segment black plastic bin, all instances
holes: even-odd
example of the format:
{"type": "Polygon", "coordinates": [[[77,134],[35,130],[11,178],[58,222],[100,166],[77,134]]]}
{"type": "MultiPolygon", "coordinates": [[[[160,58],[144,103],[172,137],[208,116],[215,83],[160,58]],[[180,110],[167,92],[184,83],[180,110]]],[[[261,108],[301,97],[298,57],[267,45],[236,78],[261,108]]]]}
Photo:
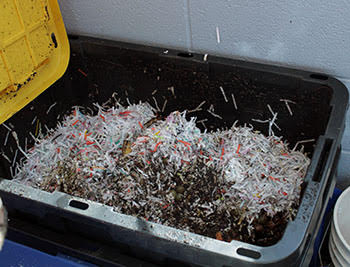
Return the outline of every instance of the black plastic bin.
{"type": "MultiPolygon", "coordinates": [[[[201,54],[109,41],[71,35],[71,60],[66,74],[50,88],[6,123],[18,134],[21,146],[25,146],[25,138],[30,146],[29,132],[35,131],[36,124],[32,124],[34,118],[51,128],[56,125],[58,117],[68,113],[73,105],[90,106],[95,102],[105,103],[115,91],[123,104],[127,104],[126,97],[133,103],[146,100],[153,104],[153,96],[161,104],[167,99],[165,114],[175,110],[193,109],[206,99],[205,110],[213,103],[216,111],[224,120],[209,116],[207,112],[195,114],[199,120],[207,118],[206,125],[209,130],[224,127],[229,127],[238,119],[240,124],[249,123],[267,135],[267,124],[255,123],[252,119],[269,119],[268,103],[278,114],[278,124],[282,131],[275,131],[275,135],[281,135],[293,145],[299,140],[315,138],[316,144],[305,144],[305,150],[313,157],[305,178],[301,202],[296,218],[288,224],[282,239],[274,246],[262,247],[235,241],[228,243],[116,213],[110,207],[57,192],[50,193],[38,190],[10,180],[9,163],[1,158],[0,173],[3,178],[0,183],[0,194],[8,210],[10,218],[21,218],[63,232],[78,234],[85,238],[94,239],[113,244],[123,244],[136,255],[139,248],[148,252],[148,256],[158,263],[173,259],[193,265],[224,266],[240,265],[245,266],[288,266],[306,264],[311,260],[314,240],[328,201],[334,189],[336,172],[348,101],[348,93],[345,86],[334,78],[310,72],[210,56],[206,58],[201,54]],[[224,87],[227,95],[234,94],[237,105],[237,111],[232,103],[225,103],[219,87],[224,87]],[[281,99],[287,99],[297,102],[292,106],[293,117],[289,113],[281,99]],[[48,108],[56,102],[56,106],[47,114],[48,108]]],[[[1,152],[13,159],[16,148],[16,141],[10,137],[6,147],[2,146],[1,152]]],[[[0,140],[5,140],[7,129],[0,127],[0,140]]]]}

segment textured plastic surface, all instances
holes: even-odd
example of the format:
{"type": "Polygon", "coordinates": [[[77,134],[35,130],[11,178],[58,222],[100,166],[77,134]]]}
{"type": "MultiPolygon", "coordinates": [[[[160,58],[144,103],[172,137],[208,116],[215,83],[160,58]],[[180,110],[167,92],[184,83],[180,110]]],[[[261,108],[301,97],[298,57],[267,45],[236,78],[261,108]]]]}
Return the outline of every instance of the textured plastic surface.
{"type": "MultiPolygon", "coordinates": [[[[128,249],[141,248],[148,251],[149,257],[158,262],[173,259],[193,264],[209,266],[229,266],[233,265],[248,266],[290,266],[309,263],[313,252],[313,244],[324,214],[326,206],[335,186],[335,176],[340,149],[340,143],[345,124],[345,115],[348,104],[348,93],[344,85],[332,77],[302,71],[210,56],[205,60],[201,54],[187,54],[181,51],[148,47],[75,36],[71,41],[72,52],[71,63],[66,74],[57,83],[10,120],[20,139],[20,144],[24,148],[26,136],[30,144],[28,129],[35,132],[36,124],[32,124],[34,118],[50,127],[54,127],[58,116],[69,110],[72,105],[91,106],[93,102],[105,103],[116,90],[123,104],[127,104],[126,97],[132,102],[149,100],[152,104],[152,92],[158,88],[156,96],[158,102],[163,103],[166,98],[168,102],[165,114],[175,109],[194,108],[204,100],[215,105],[223,120],[209,118],[205,125],[211,129],[229,126],[236,120],[253,124],[258,129],[266,133],[267,127],[251,121],[252,118],[262,119],[270,115],[266,106],[268,102],[279,115],[280,134],[290,141],[292,146],[299,140],[313,138],[317,140],[315,146],[305,144],[305,148],[312,156],[312,161],[307,173],[301,203],[295,220],[289,222],[282,238],[277,244],[269,247],[263,247],[236,241],[228,243],[146,221],[114,212],[111,207],[70,196],[60,192],[47,193],[4,178],[0,183],[0,194],[8,208],[10,216],[27,219],[67,233],[72,232],[88,238],[122,245],[128,249]],[[237,112],[231,103],[226,103],[218,89],[219,85],[223,86],[228,94],[234,92],[238,107],[237,112]],[[298,104],[293,106],[293,116],[290,116],[284,104],[279,99],[294,99],[298,104]],[[83,202],[89,207],[84,210],[69,206],[71,200],[83,202]],[[169,90],[171,86],[175,87],[176,99],[169,90]],[[56,102],[56,106],[47,114],[48,108],[56,102]]],[[[16,142],[10,138],[3,152],[12,160],[16,149],[16,142]]],[[[0,175],[5,178],[9,178],[9,162],[3,159],[0,163],[0,175]]],[[[0,130],[0,140],[6,137],[7,131],[3,126],[0,130]]],[[[198,113],[198,119],[208,118],[207,113],[198,113]]],[[[141,254],[136,250],[135,256],[141,254]]]]}
{"type": "Polygon", "coordinates": [[[4,0],[0,2],[0,123],[5,121],[31,101],[62,76],[66,69],[69,59],[69,45],[65,29],[58,5],[57,0],[4,0]]]}

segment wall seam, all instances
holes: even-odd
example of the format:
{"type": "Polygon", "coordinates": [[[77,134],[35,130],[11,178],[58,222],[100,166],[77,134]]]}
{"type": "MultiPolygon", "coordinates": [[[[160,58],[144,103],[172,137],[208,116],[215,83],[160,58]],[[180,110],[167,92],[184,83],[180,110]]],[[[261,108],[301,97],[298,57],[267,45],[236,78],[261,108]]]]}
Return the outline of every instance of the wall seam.
{"type": "Polygon", "coordinates": [[[193,51],[193,47],[192,32],[192,27],[190,13],[190,0],[184,0],[185,13],[186,27],[186,31],[187,47],[189,51],[193,51]]]}

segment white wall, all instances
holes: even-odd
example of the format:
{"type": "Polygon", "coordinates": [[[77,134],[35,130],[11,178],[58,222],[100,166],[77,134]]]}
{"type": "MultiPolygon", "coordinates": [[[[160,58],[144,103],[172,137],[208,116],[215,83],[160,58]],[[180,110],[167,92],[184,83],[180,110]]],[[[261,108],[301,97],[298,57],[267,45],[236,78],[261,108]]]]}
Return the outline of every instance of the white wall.
{"type": "MultiPolygon", "coordinates": [[[[346,0],[245,0],[131,0],[59,0],[63,16],[68,32],[76,34],[81,34],[110,39],[168,47],[180,48],[186,50],[273,63],[328,73],[339,78],[350,88],[350,1],[346,0]],[[219,28],[221,42],[217,44],[216,27],[219,28]]],[[[344,184],[350,176],[350,159],[350,128],[344,134],[343,148],[339,178],[344,184]]],[[[349,125],[350,121],[349,115],[347,119],[349,125]]]]}

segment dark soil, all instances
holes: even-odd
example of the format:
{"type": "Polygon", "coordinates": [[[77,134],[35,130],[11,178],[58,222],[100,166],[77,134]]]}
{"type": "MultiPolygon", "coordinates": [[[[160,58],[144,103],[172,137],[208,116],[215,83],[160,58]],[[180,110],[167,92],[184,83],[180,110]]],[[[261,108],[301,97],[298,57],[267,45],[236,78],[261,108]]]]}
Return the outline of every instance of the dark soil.
{"type": "MultiPolygon", "coordinates": [[[[257,220],[253,220],[250,236],[247,229],[248,223],[243,218],[244,210],[234,206],[229,200],[224,198],[224,185],[214,170],[209,170],[204,177],[199,175],[204,168],[204,163],[200,161],[183,174],[179,172],[173,177],[165,178],[161,172],[160,180],[166,181],[158,188],[156,174],[146,178],[137,172],[136,167],[147,173],[156,173],[160,170],[154,170],[151,165],[145,165],[141,162],[136,162],[134,170],[124,177],[117,177],[110,175],[105,171],[103,178],[96,178],[108,185],[108,190],[114,193],[112,199],[105,201],[102,194],[91,189],[85,178],[80,176],[66,162],[59,165],[55,173],[62,177],[58,182],[56,178],[48,178],[40,185],[41,189],[51,192],[55,190],[86,199],[96,201],[114,207],[119,207],[118,211],[124,214],[135,216],[148,221],[155,221],[159,223],[228,242],[232,240],[237,240],[262,246],[268,246],[276,243],[282,236],[288,220],[279,213],[272,218],[262,213],[257,220]],[[132,205],[131,200],[126,200],[117,193],[126,189],[118,185],[118,180],[132,177],[136,185],[149,195],[165,200],[168,194],[174,195],[170,202],[163,202],[156,205],[139,205],[146,196],[140,195],[133,199],[139,206],[132,205]],[[200,205],[213,202],[219,199],[222,203],[218,208],[214,208],[212,213],[208,214],[200,205]]],[[[126,156],[121,164],[125,164],[131,159],[126,156]]]]}

